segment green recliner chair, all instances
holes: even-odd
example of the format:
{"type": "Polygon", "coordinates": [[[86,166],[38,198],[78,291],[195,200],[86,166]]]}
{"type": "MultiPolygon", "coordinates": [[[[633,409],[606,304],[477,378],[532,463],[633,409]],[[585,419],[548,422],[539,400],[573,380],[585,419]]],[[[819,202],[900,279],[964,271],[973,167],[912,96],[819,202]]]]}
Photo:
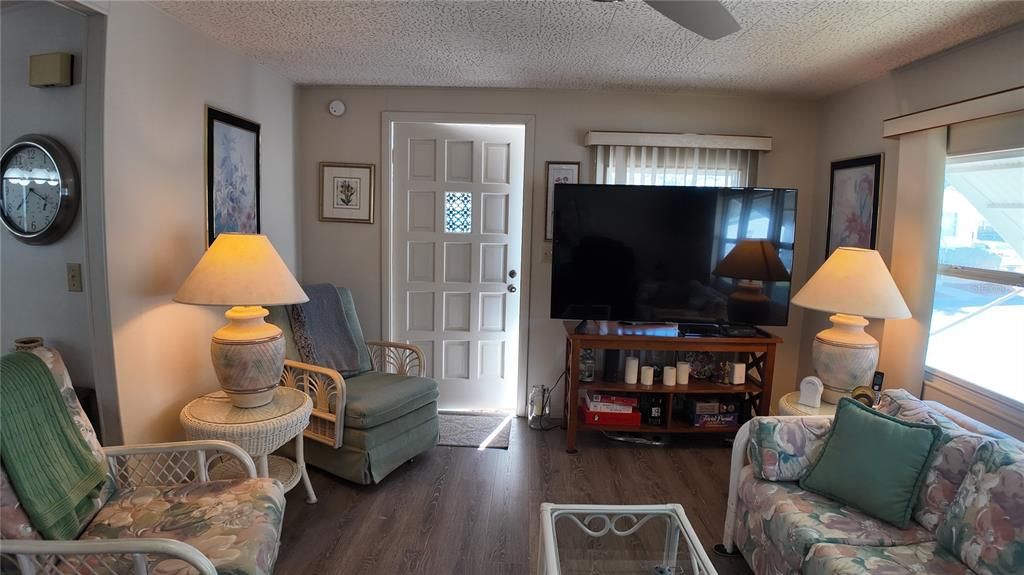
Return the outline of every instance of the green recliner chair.
{"type": "MultiPolygon", "coordinates": [[[[422,376],[425,366],[422,350],[413,345],[382,341],[365,341],[356,315],[351,293],[347,288],[337,287],[348,320],[348,328],[354,339],[366,347],[369,358],[366,372],[344,377],[336,370],[301,362],[286,307],[272,307],[268,320],[283,330],[286,342],[286,359],[281,384],[306,391],[313,398],[314,408],[305,437],[311,440],[304,447],[306,462],[331,474],[359,484],[376,484],[404,463],[437,445],[439,436],[437,403],[438,386],[436,381],[422,376]]],[[[294,444],[290,443],[280,450],[290,456],[294,444]]]]}

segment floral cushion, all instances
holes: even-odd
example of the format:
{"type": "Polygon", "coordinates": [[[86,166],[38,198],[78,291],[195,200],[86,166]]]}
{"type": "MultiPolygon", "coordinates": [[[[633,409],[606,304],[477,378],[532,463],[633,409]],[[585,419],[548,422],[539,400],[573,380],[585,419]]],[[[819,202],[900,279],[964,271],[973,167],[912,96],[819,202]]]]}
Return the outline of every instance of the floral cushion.
{"type": "Polygon", "coordinates": [[[881,392],[875,409],[892,416],[897,416],[903,411],[913,411],[927,408],[927,405],[904,389],[889,389],[881,392]]]}
{"type": "Polygon", "coordinates": [[[940,547],[936,541],[921,544],[887,547],[863,546],[823,543],[813,546],[804,564],[803,575],[868,575],[909,575],[925,573],[931,575],[964,575],[974,573],[957,558],[940,547]]]}
{"type": "Polygon", "coordinates": [[[0,465],[0,539],[39,539],[40,535],[32,526],[28,517],[21,505],[4,469],[0,465]]]}
{"type": "Polygon", "coordinates": [[[788,419],[773,417],[759,417],[752,420],[750,430],[750,441],[748,455],[753,465],[755,474],[758,478],[773,481],[796,481],[817,458],[831,427],[832,417],[803,417],[795,419],[788,419]]]}
{"type": "Polygon", "coordinates": [[[944,431],[955,433],[962,433],[964,429],[948,417],[903,389],[895,389],[882,392],[878,405],[874,408],[881,412],[907,421],[937,425],[944,431]]]}
{"type": "MultiPolygon", "coordinates": [[[[747,504],[741,496],[736,503],[736,521],[734,535],[736,546],[756,575],[799,575],[799,570],[791,567],[786,561],[780,548],[771,543],[764,530],[768,522],[763,517],[763,509],[758,506],[768,500],[757,500],[755,495],[754,501],[755,508],[747,504]]],[[[748,466],[743,469],[741,477],[741,485],[747,485],[747,482],[754,481],[752,467],[748,466]]],[[[779,483],[783,486],[789,484],[779,483]]]]}
{"type": "Polygon", "coordinates": [[[778,547],[790,568],[800,570],[803,559],[814,544],[824,542],[855,545],[886,546],[915,544],[934,540],[932,533],[914,522],[906,529],[899,529],[838,502],[802,489],[796,483],[763,481],[754,477],[753,472],[744,470],[740,478],[739,497],[750,510],[750,520],[761,523],[757,528],[749,525],[748,529],[762,529],[771,545],[778,547]]]}
{"type": "Polygon", "coordinates": [[[1024,449],[1020,443],[1010,440],[994,440],[980,446],[969,471],[937,532],[938,539],[942,546],[959,557],[966,564],[981,575],[1007,575],[1024,573],[1024,449]]]}
{"type": "MultiPolygon", "coordinates": [[[[160,487],[143,487],[118,493],[102,508],[82,535],[82,539],[140,538],[170,538],[190,544],[209,558],[221,574],[242,575],[270,575],[276,558],[285,504],[283,486],[274,479],[239,479],[160,487]]],[[[166,559],[154,565],[153,574],[188,574],[188,566],[180,560],[166,559]]]]}
{"type": "Polygon", "coordinates": [[[938,447],[923,480],[913,514],[915,520],[930,531],[935,531],[947,512],[968,472],[978,448],[991,439],[969,432],[944,432],[938,447]]]}
{"type": "Polygon", "coordinates": [[[979,446],[990,440],[988,436],[966,430],[950,417],[901,388],[883,392],[877,407],[878,411],[910,421],[939,425],[944,434],[923,482],[914,511],[914,519],[930,530],[935,531],[955,497],[979,446]]]}

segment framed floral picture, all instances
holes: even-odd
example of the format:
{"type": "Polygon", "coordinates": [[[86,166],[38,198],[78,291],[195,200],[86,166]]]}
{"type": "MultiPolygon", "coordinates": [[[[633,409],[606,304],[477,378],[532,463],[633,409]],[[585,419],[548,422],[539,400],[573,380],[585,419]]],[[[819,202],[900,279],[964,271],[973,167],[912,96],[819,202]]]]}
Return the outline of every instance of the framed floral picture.
{"type": "Polygon", "coordinates": [[[206,144],[207,242],[211,245],[220,232],[260,233],[260,124],[208,106],[206,110],[206,144]]]}
{"type": "Polygon", "coordinates": [[[374,176],[375,166],[370,164],[331,163],[322,162],[318,165],[320,169],[320,221],[327,221],[366,223],[373,223],[374,199],[374,176]]]}
{"type": "Polygon", "coordinates": [[[857,247],[871,249],[875,248],[879,202],[880,198],[883,156],[880,154],[834,162],[831,165],[830,196],[829,206],[827,245],[827,256],[839,247],[857,247]]]}
{"type": "Polygon", "coordinates": [[[553,240],[553,230],[554,186],[559,183],[570,184],[575,184],[579,183],[579,179],[581,164],[580,162],[556,162],[550,161],[546,163],[546,184],[547,188],[546,203],[546,217],[545,240],[553,240]]]}

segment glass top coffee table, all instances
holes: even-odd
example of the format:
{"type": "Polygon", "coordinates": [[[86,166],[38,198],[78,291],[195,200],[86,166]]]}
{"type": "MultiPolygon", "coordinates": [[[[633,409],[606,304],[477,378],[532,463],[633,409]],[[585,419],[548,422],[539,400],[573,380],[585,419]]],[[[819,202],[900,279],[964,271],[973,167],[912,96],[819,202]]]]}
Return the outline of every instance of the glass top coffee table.
{"type": "Polygon", "coordinates": [[[656,575],[718,575],[680,505],[676,504],[654,505],[578,505],[543,503],[541,507],[541,530],[538,574],[543,575],[605,574],[656,575]]]}

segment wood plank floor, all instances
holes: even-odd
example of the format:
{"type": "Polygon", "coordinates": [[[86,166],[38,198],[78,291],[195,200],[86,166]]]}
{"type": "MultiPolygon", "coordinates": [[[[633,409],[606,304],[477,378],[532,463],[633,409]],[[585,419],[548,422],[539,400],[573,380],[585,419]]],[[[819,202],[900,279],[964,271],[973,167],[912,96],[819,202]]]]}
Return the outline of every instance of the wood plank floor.
{"type": "Polygon", "coordinates": [[[730,451],[718,437],[678,436],[669,447],[641,447],[612,442],[595,432],[580,432],[577,455],[565,454],[565,433],[559,429],[543,432],[529,430],[524,419],[513,420],[510,450],[438,447],[394,472],[379,486],[357,486],[311,468],[311,477],[320,502],[307,505],[302,488],[293,489],[288,496],[281,547],[276,574],[380,575],[406,573],[476,575],[528,575],[535,570],[539,531],[539,507],[542,502],[628,504],[680,502],[721,575],[750,575],[744,559],[715,557],[710,548],[721,539],[727,496],[730,451]]]}

